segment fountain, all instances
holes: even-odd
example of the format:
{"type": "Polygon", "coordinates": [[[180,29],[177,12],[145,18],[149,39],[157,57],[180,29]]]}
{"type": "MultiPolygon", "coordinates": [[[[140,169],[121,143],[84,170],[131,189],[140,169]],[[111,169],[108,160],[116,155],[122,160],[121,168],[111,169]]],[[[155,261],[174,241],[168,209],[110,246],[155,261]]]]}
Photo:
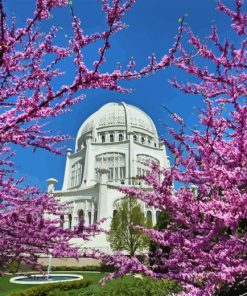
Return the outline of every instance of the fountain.
{"type": "Polygon", "coordinates": [[[74,274],[51,274],[52,255],[49,255],[48,260],[48,264],[47,273],[43,275],[41,274],[35,274],[31,275],[19,276],[9,279],[11,283],[20,284],[43,284],[59,282],[63,282],[79,280],[83,279],[83,276],[74,274]]]}
{"type": "Polygon", "coordinates": [[[48,262],[47,275],[48,280],[49,278],[49,277],[51,269],[52,255],[49,255],[48,259],[49,257],[48,262]]]}

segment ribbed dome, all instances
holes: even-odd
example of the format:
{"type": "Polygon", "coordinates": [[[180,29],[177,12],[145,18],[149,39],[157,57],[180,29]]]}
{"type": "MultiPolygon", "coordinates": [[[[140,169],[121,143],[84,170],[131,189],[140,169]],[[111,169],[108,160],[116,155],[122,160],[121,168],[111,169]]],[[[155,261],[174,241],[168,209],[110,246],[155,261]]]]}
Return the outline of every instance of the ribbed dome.
{"type": "Polygon", "coordinates": [[[92,134],[93,136],[97,134],[97,132],[101,131],[105,129],[114,131],[120,128],[125,130],[127,132],[139,132],[157,139],[157,132],[154,124],[152,120],[148,115],[138,108],[134,106],[126,104],[122,102],[118,103],[109,103],[103,106],[97,111],[93,114],[83,123],[78,132],[76,142],[84,136],[92,134]]]}

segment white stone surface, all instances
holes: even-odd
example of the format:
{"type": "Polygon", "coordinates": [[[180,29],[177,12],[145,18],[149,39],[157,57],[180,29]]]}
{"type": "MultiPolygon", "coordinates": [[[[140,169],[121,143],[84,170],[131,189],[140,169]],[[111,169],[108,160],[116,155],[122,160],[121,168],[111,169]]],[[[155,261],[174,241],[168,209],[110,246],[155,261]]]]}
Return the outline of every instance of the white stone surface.
{"type": "MultiPolygon", "coordinates": [[[[151,169],[144,164],[154,161],[159,163],[162,168],[169,168],[169,163],[164,144],[159,141],[156,128],[151,118],[141,110],[136,107],[120,102],[122,103],[108,103],[102,107],[88,118],[81,126],[77,134],[74,153],[71,149],[67,150],[64,178],[62,190],[55,190],[56,180],[52,178],[48,179],[48,192],[52,191],[55,196],[59,198],[61,202],[68,205],[68,212],[64,214],[64,226],[69,228],[78,224],[83,215],[86,225],[103,218],[108,218],[103,226],[108,231],[117,202],[125,196],[117,190],[121,186],[142,186],[149,190],[148,186],[142,181],[135,178],[147,173],[151,169]]],[[[103,251],[111,252],[111,250],[105,234],[100,234],[90,241],[86,243],[79,240],[74,241],[80,245],[97,248],[103,251]]],[[[143,204],[144,213],[152,218],[153,224],[156,224],[156,220],[158,214],[156,210],[143,204]]]]}

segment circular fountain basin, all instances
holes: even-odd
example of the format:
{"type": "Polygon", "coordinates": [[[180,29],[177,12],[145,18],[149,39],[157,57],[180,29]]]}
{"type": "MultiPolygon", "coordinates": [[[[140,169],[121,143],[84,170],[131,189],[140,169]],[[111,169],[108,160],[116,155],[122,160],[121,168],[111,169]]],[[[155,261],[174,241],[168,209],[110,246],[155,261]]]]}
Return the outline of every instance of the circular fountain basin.
{"type": "Polygon", "coordinates": [[[49,277],[42,275],[38,274],[36,275],[22,276],[18,276],[10,279],[9,281],[12,283],[19,284],[44,284],[61,282],[74,281],[83,279],[83,276],[74,274],[53,274],[49,275],[49,277]]]}

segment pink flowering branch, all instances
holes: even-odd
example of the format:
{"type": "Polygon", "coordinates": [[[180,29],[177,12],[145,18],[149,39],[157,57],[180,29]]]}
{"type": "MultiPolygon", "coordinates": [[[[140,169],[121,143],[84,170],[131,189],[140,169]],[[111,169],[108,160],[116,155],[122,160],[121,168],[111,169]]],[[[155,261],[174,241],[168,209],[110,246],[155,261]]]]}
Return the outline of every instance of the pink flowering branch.
{"type": "Polygon", "coordinates": [[[184,84],[175,80],[171,83],[183,92],[197,95],[204,100],[204,107],[199,114],[200,129],[190,129],[178,115],[168,110],[179,128],[168,129],[174,141],[163,140],[173,156],[174,164],[168,169],[154,167],[152,173],[144,178],[153,190],[146,190],[139,188],[122,188],[121,191],[130,196],[135,196],[147,204],[167,213],[169,217],[169,224],[163,229],[147,229],[137,226],[136,228],[146,233],[157,246],[156,250],[148,253],[151,264],[144,264],[136,258],[132,260],[119,255],[113,256],[108,260],[118,267],[117,272],[109,277],[114,278],[130,272],[139,272],[153,277],[177,280],[182,285],[183,290],[179,295],[201,296],[218,295],[231,296],[238,292],[245,295],[247,288],[247,246],[247,210],[246,206],[247,198],[247,149],[246,63],[246,13],[243,9],[243,1],[235,0],[236,9],[232,10],[218,1],[218,9],[231,17],[231,26],[237,33],[238,41],[231,41],[229,37],[221,43],[215,24],[208,39],[212,41],[214,49],[205,44],[203,40],[193,34],[192,30],[187,30],[189,43],[197,54],[187,53],[181,44],[180,49],[181,59],[177,58],[175,62],[176,66],[191,75],[191,82],[184,84]],[[207,68],[200,66],[200,60],[208,62],[207,68]],[[178,188],[174,188],[174,182],[180,182],[178,188]]]}
{"type": "MultiPolygon", "coordinates": [[[[39,146],[42,142],[42,147],[55,152],[53,145],[49,144],[49,136],[39,138],[42,126],[36,123],[34,130],[26,132],[26,128],[22,128],[29,122],[52,116],[56,116],[66,111],[68,107],[80,101],[84,96],[74,97],[78,91],[94,88],[103,88],[123,92],[128,91],[120,86],[119,82],[125,79],[139,78],[148,74],[169,66],[174,59],[174,55],[179,44],[183,30],[182,22],[175,43],[168,56],[164,56],[159,62],[152,58],[149,65],[138,71],[128,67],[127,71],[114,70],[110,73],[100,73],[99,69],[102,63],[106,61],[105,55],[110,46],[110,37],[115,33],[124,28],[124,24],[120,21],[123,16],[132,6],[134,1],[125,1],[122,5],[120,0],[114,1],[111,6],[107,1],[102,1],[102,7],[107,17],[108,31],[85,36],[81,27],[79,18],[73,14],[73,22],[74,38],[70,38],[70,47],[59,47],[52,44],[55,40],[57,28],[53,27],[50,33],[44,37],[38,32],[37,25],[40,21],[45,21],[50,15],[53,8],[57,6],[65,6],[67,1],[38,1],[34,18],[27,21],[27,27],[13,30],[7,27],[6,15],[2,9],[2,42],[1,49],[2,63],[0,69],[0,82],[2,86],[0,93],[0,104],[7,109],[0,116],[0,129],[2,138],[6,139],[5,142],[12,141],[17,144],[32,146],[39,146]],[[77,68],[74,81],[69,85],[61,86],[59,90],[54,90],[52,83],[55,78],[64,75],[57,66],[61,61],[75,54],[74,64],[77,68]],[[104,40],[104,45],[99,51],[99,60],[94,63],[91,71],[84,63],[82,49],[98,40],[104,40]],[[47,67],[42,66],[44,59],[51,53],[55,55],[54,60],[47,67]],[[16,101],[9,103],[14,97],[18,97],[16,101]],[[29,138],[36,137],[34,142],[29,138]],[[55,100],[61,101],[54,105],[55,100]]],[[[50,143],[62,142],[65,137],[57,136],[51,139],[50,143]]]]}
{"type": "Polygon", "coordinates": [[[82,255],[82,250],[72,244],[72,238],[80,238],[86,241],[92,236],[102,231],[100,227],[100,222],[93,225],[87,226],[81,221],[78,226],[72,229],[64,229],[62,225],[64,221],[61,217],[67,212],[66,206],[62,206],[49,194],[42,193],[35,187],[23,186],[23,178],[16,180],[14,176],[16,171],[12,160],[13,152],[10,144],[15,144],[25,147],[41,148],[56,153],[61,153],[61,147],[57,144],[69,138],[63,135],[52,135],[43,121],[47,118],[57,116],[68,111],[70,107],[84,98],[83,90],[102,88],[114,91],[125,92],[129,91],[120,85],[122,80],[139,78],[165,68],[174,63],[176,51],[179,47],[183,32],[183,21],[180,26],[178,35],[168,55],[164,55],[158,62],[155,57],[151,57],[149,64],[139,70],[135,70],[135,61],[131,59],[126,69],[117,67],[110,72],[101,71],[103,63],[107,63],[106,56],[109,49],[112,35],[125,28],[122,18],[132,7],[135,1],[131,0],[122,1],[118,0],[101,0],[102,8],[106,17],[107,30],[89,35],[85,34],[79,18],[75,14],[71,4],[66,0],[37,0],[35,10],[32,17],[26,20],[25,26],[17,27],[15,18],[10,19],[4,8],[4,2],[0,0],[0,151],[0,270],[4,271],[9,263],[14,260],[37,265],[37,259],[40,254],[62,257],[73,257],[77,258],[82,255]],[[55,8],[63,8],[69,5],[71,10],[73,35],[64,46],[58,46],[56,42],[58,27],[51,26],[48,33],[40,31],[41,26],[51,17],[55,8]],[[86,65],[83,52],[86,47],[98,41],[103,42],[103,46],[99,48],[99,58],[91,65],[86,65]],[[56,82],[62,80],[65,74],[62,65],[65,60],[69,61],[75,70],[72,74],[72,81],[63,85],[56,82]]]}

